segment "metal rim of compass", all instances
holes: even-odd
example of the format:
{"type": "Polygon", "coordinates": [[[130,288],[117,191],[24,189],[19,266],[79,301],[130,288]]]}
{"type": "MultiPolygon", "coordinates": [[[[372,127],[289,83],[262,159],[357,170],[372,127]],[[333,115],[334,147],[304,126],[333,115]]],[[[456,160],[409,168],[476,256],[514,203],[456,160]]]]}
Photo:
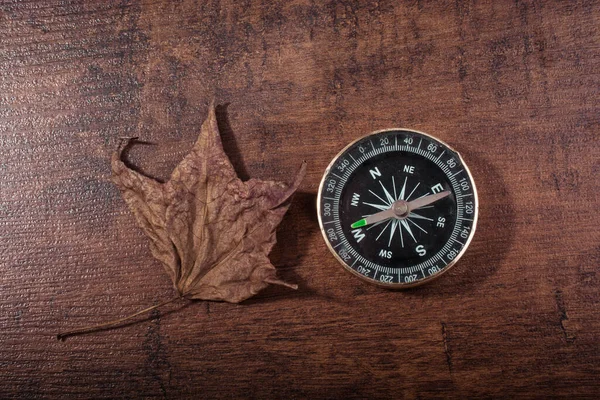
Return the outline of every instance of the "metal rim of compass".
{"type": "Polygon", "coordinates": [[[461,258],[468,248],[474,236],[477,226],[479,211],[479,200],[476,185],[470,170],[459,152],[442,140],[427,133],[418,130],[407,128],[386,128],[363,135],[352,141],[339,151],[333,158],[326,168],[324,172],[318,188],[317,203],[317,213],[320,230],[328,249],[342,266],[348,272],[362,280],[376,286],[391,289],[396,289],[401,290],[416,287],[430,282],[437,279],[451,269],[461,258]],[[321,206],[324,186],[327,177],[331,169],[337,161],[347,150],[351,148],[359,142],[368,137],[395,131],[412,132],[426,137],[445,146],[457,155],[472,185],[474,201],[474,212],[472,229],[463,247],[458,253],[455,258],[448,263],[443,269],[436,273],[425,278],[409,283],[388,283],[375,280],[367,277],[361,274],[349,266],[345,262],[334,249],[327,237],[323,223],[321,206]]]}

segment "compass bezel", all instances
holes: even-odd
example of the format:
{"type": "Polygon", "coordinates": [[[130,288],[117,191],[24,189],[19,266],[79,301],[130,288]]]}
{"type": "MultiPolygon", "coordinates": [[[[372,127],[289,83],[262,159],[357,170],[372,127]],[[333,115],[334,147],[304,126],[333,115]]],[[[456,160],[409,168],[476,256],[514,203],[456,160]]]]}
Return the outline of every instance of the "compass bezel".
{"type": "Polygon", "coordinates": [[[418,130],[406,128],[388,128],[375,131],[359,137],[348,144],[340,150],[328,165],[324,173],[319,186],[317,200],[317,212],[321,233],[328,248],[338,262],[342,265],[344,269],[360,279],[374,285],[390,289],[404,289],[419,286],[427,283],[438,278],[454,267],[468,248],[474,236],[477,227],[479,208],[479,200],[476,185],[471,172],[460,153],[451,146],[442,140],[429,134],[418,130]],[[444,146],[457,156],[465,172],[468,177],[472,187],[472,193],[474,206],[470,233],[463,246],[456,256],[439,271],[424,278],[420,278],[413,282],[396,282],[390,283],[382,282],[364,275],[358,272],[344,261],[335,249],[327,236],[322,216],[323,211],[322,207],[325,183],[332,169],[340,158],[350,149],[362,141],[368,138],[395,132],[398,133],[412,133],[423,136],[431,141],[436,142],[444,146]]]}

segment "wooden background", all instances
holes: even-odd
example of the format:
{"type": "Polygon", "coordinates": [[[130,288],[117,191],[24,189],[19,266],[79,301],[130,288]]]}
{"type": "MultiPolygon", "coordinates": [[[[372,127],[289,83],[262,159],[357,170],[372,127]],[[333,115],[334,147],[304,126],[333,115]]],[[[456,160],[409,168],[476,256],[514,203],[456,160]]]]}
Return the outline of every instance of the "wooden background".
{"type": "Polygon", "coordinates": [[[600,3],[595,1],[473,1],[441,2],[417,1],[156,1],[0,0],[0,397],[171,398],[273,398],[586,397],[600,397],[600,246],[598,176],[600,169],[600,3]],[[226,149],[241,177],[290,179],[304,158],[309,164],[307,177],[281,226],[272,259],[282,278],[300,284],[298,292],[273,287],[241,305],[214,303],[175,304],[152,314],[152,319],[118,329],[57,341],[57,332],[119,317],[171,298],[175,293],[162,267],[150,255],[147,241],[110,180],[109,157],[120,136],[138,135],[156,145],[136,146],[129,160],[146,173],[164,180],[192,145],[212,97],[219,103],[219,118],[226,149]],[[453,270],[430,285],[404,292],[392,292],[367,285],[344,271],[327,250],[318,228],[315,205],[317,187],[327,163],[348,142],[371,131],[397,125],[434,134],[460,151],[474,174],[480,197],[480,222],[471,247],[453,270]]]}

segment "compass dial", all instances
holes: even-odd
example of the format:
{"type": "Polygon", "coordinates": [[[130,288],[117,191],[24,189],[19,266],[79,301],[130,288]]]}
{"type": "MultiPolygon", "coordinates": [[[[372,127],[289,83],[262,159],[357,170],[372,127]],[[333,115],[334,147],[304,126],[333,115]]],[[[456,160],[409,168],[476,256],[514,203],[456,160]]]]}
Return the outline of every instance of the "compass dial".
{"type": "Polygon", "coordinates": [[[476,189],[469,171],[459,154],[444,143],[424,133],[405,129],[392,129],[373,133],[352,143],[339,153],[327,169],[319,189],[318,212],[321,229],[329,248],[344,267],[365,280],[381,285],[398,288],[415,286],[438,276],[452,266],[465,251],[475,231],[478,209],[476,189]]]}

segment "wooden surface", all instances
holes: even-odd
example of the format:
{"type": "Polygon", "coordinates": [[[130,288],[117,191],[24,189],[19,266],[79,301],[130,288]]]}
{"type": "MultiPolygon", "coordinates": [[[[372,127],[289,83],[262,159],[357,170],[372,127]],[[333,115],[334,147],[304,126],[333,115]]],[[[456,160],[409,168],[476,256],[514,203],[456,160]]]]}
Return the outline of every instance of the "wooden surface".
{"type": "Polygon", "coordinates": [[[27,398],[333,398],[598,397],[600,393],[600,249],[598,183],[600,147],[600,2],[486,1],[430,2],[294,1],[0,1],[0,398],[27,398]],[[140,136],[156,145],[136,146],[129,160],[147,174],[164,179],[191,147],[212,97],[216,97],[226,150],[241,177],[290,179],[304,158],[309,164],[308,174],[279,231],[279,243],[271,256],[282,278],[300,284],[298,292],[273,287],[241,305],[218,303],[175,304],[152,314],[152,319],[118,329],[57,341],[57,332],[119,317],[168,299],[175,293],[162,267],[151,257],[146,240],[109,178],[109,156],[120,136],[140,136]],[[315,205],[317,187],[327,163],[348,142],[371,131],[396,126],[419,129],[437,136],[460,151],[473,172],[480,195],[480,219],[474,241],[455,269],[430,285],[404,292],[391,292],[364,284],[343,270],[327,250],[318,228],[315,205]]]}

